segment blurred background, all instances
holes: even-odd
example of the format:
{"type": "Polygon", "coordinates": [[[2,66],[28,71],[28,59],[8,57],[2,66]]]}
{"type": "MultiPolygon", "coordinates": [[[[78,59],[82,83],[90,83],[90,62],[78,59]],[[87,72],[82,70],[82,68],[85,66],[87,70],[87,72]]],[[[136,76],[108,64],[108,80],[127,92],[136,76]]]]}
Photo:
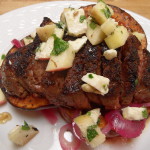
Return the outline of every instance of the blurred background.
{"type": "MultiPolygon", "coordinates": [[[[107,1],[107,3],[115,5],[120,7],[123,8],[130,10],[139,14],[145,17],[150,19],[150,0],[105,0],[106,3],[107,1]]],[[[14,10],[14,9],[30,5],[42,2],[57,1],[55,0],[0,0],[0,15],[12,10],[14,10]]],[[[88,1],[97,2],[97,0],[85,0],[88,1]]],[[[64,0],[64,4],[65,2],[65,0],[64,0]]]]}

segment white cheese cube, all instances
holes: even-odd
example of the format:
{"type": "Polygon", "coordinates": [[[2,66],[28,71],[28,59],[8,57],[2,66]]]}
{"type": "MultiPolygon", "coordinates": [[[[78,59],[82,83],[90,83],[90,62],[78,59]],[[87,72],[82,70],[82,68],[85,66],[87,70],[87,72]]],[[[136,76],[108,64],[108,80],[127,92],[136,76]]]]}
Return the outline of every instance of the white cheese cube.
{"type": "Polygon", "coordinates": [[[95,28],[93,28],[95,29],[91,28],[92,19],[90,16],[87,20],[87,24],[88,26],[87,30],[86,35],[88,39],[92,45],[96,45],[100,43],[104,40],[106,36],[99,25],[97,24],[95,24],[95,28]]]}
{"type": "Polygon", "coordinates": [[[68,11],[64,12],[65,19],[68,31],[68,33],[69,35],[77,37],[85,33],[86,33],[87,27],[87,23],[85,18],[82,23],[81,21],[80,23],[80,17],[85,16],[84,10],[82,9],[69,9],[68,11]]]}
{"type": "Polygon", "coordinates": [[[115,20],[111,18],[108,18],[110,19],[106,19],[108,20],[101,25],[101,29],[106,35],[110,35],[113,31],[114,33],[114,30],[117,28],[115,27],[119,24],[116,22],[115,21],[115,20]]]}
{"type": "Polygon", "coordinates": [[[8,136],[11,141],[17,145],[22,146],[29,142],[36,134],[38,134],[39,131],[34,127],[30,125],[29,127],[31,128],[28,130],[22,130],[22,126],[17,126],[12,130],[9,132],[8,136]]]}
{"type": "Polygon", "coordinates": [[[113,49],[108,50],[104,51],[103,55],[107,60],[111,60],[116,57],[117,57],[117,51],[113,49]]]}
{"type": "Polygon", "coordinates": [[[105,41],[107,45],[110,49],[115,49],[120,47],[124,45],[129,35],[128,31],[127,30],[124,26],[118,26],[113,33],[106,38],[105,37],[105,41]]]}
{"type": "Polygon", "coordinates": [[[145,35],[142,33],[136,32],[131,33],[136,36],[140,42],[145,38],[145,35]]]}
{"type": "Polygon", "coordinates": [[[141,120],[147,118],[147,109],[146,108],[138,107],[127,107],[122,109],[122,114],[125,119],[130,120],[141,120]]]}
{"type": "Polygon", "coordinates": [[[40,47],[38,49],[37,47],[35,59],[49,59],[50,58],[50,54],[53,49],[54,45],[54,37],[50,37],[47,41],[48,42],[45,42],[41,43],[40,47]]]}
{"type": "Polygon", "coordinates": [[[79,38],[73,41],[68,41],[71,49],[72,49],[73,52],[77,53],[84,45],[84,43],[85,45],[87,41],[87,37],[85,36],[81,37],[83,38],[79,38]]]}
{"type": "Polygon", "coordinates": [[[54,29],[54,33],[57,37],[62,38],[63,38],[64,34],[64,29],[62,29],[57,27],[54,29]]]}
{"type": "Polygon", "coordinates": [[[100,91],[101,95],[104,95],[108,93],[109,89],[108,87],[109,85],[110,80],[108,78],[98,75],[97,75],[93,73],[88,73],[82,77],[82,81],[83,81],[88,84],[90,85],[99,91],[100,91]]]}

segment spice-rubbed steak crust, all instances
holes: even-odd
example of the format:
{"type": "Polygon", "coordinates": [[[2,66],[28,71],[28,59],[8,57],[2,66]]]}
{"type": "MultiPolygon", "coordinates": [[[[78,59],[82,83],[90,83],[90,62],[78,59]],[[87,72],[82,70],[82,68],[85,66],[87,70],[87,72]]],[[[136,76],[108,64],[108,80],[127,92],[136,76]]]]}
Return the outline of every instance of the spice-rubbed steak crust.
{"type": "MultiPolygon", "coordinates": [[[[107,60],[103,57],[103,52],[108,49],[108,48],[104,42],[99,45],[94,46],[88,41],[81,50],[77,53],[72,67],[66,70],[57,72],[46,72],[45,69],[47,65],[48,61],[46,60],[35,60],[35,50],[41,42],[37,35],[34,42],[28,45],[18,49],[12,48],[6,57],[2,65],[1,70],[1,86],[8,100],[12,104],[18,107],[23,108],[32,109],[50,105],[60,106],[73,108],[78,109],[88,109],[96,107],[103,106],[107,109],[117,109],[124,105],[129,104],[133,102],[150,102],[150,93],[149,95],[150,87],[149,81],[150,75],[149,71],[150,61],[150,54],[147,50],[143,50],[142,47],[146,46],[146,42],[141,45],[135,36],[129,36],[129,37],[124,46],[118,49],[118,56],[111,61],[107,60]],[[81,80],[82,76],[90,72],[110,78],[109,93],[103,96],[96,94],[82,92],[81,86],[83,83],[81,80]],[[135,80],[139,79],[138,85],[135,85],[135,80]]],[[[129,17],[124,18],[120,18],[121,22],[124,21],[129,26],[128,22],[133,20],[132,16],[125,14],[129,17]]],[[[52,22],[49,18],[45,17],[41,25],[43,26],[52,22]]],[[[114,17],[118,18],[120,9],[112,6],[116,14],[115,13],[114,17]]],[[[86,15],[88,15],[92,6],[88,6],[83,8],[86,12],[86,15]]],[[[76,38],[65,36],[64,41],[73,40],[76,38]]],[[[139,24],[137,24],[138,31],[142,31],[140,32],[143,33],[143,31],[139,24]]],[[[131,28],[134,32],[133,25],[131,28]]],[[[122,11],[123,15],[126,12],[122,11]]],[[[135,19],[133,23],[136,23],[135,19]]]]}

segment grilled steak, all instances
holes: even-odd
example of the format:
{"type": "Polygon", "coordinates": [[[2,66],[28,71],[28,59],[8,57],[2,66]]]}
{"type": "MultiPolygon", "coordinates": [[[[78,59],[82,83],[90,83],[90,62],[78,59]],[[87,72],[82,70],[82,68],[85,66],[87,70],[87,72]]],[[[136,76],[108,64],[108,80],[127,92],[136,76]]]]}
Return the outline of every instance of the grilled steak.
{"type": "MultiPolygon", "coordinates": [[[[83,48],[76,54],[75,59],[71,68],[63,71],[53,72],[47,72],[45,71],[48,61],[46,60],[35,60],[35,51],[41,42],[37,35],[33,43],[18,49],[17,50],[13,48],[7,55],[3,63],[1,70],[2,80],[2,84],[1,86],[7,97],[14,105],[20,100],[20,106],[26,108],[26,101],[30,102],[35,101],[45,101],[42,106],[52,104],[56,106],[60,106],[78,109],[89,109],[95,107],[103,106],[107,109],[117,109],[124,105],[128,105],[133,102],[144,102],[150,101],[149,96],[150,85],[149,81],[150,75],[150,53],[146,50],[143,51],[141,48],[146,46],[146,38],[142,44],[142,46],[136,37],[131,35],[126,42],[125,45],[118,49],[118,56],[112,60],[106,60],[103,56],[103,52],[108,49],[108,48],[104,42],[100,44],[95,46],[91,45],[89,41],[85,44],[83,48]],[[81,86],[83,83],[81,80],[82,76],[90,72],[95,73],[106,77],[110,79],[109,92],[103,96],[96,94],[82,92],[81,86]],[[138,78],[138,85],[135,84],[135,82],[138,78]],[[23,103],[24,101],[24,105],[21,104],[21,99],[23,103]]],[[[121,23],[123,23],[123,19],[127,19],[125,26],[130,27],[128,23],[132,18],[126,14],[127,17],[119,19],[121,23]]],[[[41,25],[43,26],[52,22],[49,18],[45,18],[41,25]]],[[[87,17],[92,7],[93,6],[89,6],[84,8],[86,12],[87,17]]],[[[116,20],[119,12],[116,7],[112,7],[116,13],[114,17],[116,20]]],[[[65,36],[64,41],[73,40],[76,38],[65,36]]],[[[133,24],[137,21],[133,21],[131,28],[134,32],[134,28],[133,24]]],[[[143,32],[142,28],[139,28],[138,32],[139,31],[143,32]]],[[[123,10],[121,13],[125,13],[123,10]]]]}

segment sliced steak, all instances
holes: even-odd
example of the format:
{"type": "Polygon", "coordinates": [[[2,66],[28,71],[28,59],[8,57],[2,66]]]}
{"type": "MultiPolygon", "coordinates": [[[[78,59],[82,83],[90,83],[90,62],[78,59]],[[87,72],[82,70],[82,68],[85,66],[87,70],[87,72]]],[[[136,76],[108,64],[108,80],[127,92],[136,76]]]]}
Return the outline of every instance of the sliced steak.
{"type": "Polygon", "coordinates": [[[134,93],[136,88],[135,82],[138,77],[138,73],[139,59],[138,50],[139,50],[141,45],[137,38],[134,36],[129,36],[129,37],[124,46],[121,47],[121,51],[122,69],[122,87],[121,102],[122,105],[128,105],[132,102],[134,93]]]}
{"type": "Polygon", "coordinates": [[[59,98],[59,101],[65,101],[66,103],[66,105],[77,108],[83,109],[87,109],[91,107],[90,105],[90,101],[93,101],[93,99],[89,99],[88,94],[86,94],[81,90],[81,86],[83,83],[81,79],[85,74],[91,72],[95,73],[100,74],[100,63],[101,51],[101,47],[99,46],[92,46],[89,41],[87,43],[76,55],[72,68],[70,68],[67,74],[67,76],[65,80],[64,85],[62,92],[62,93],[59,98]]]}
{"type": "Polygon", "coordinates": [[[143,52],[143,60],[140,65],[141,69],[140,67],[140,78],[139,78],[137,83],[137,87],[134,97],[134,102],[137,103],[150,102],[150,53],[149,51],[145,49],[143,52]]]}
{"type": "MultiPolygon", "coordinates": [[[[120,108],[120,102],[119,104],[121,89],[121,62],[119,58],[117,57],[111,60],[108,60],[103,57],[102,58],[102,74],[105,78],[106,77],[110,79],[109,90],[109,91],[106,95],[102,96],[101,97],[102,104],[104,105],[106,109],[116,109],[120,108]]],[[[103,51],[108,50],[107,46],[103,45],[103,51]]]]}

